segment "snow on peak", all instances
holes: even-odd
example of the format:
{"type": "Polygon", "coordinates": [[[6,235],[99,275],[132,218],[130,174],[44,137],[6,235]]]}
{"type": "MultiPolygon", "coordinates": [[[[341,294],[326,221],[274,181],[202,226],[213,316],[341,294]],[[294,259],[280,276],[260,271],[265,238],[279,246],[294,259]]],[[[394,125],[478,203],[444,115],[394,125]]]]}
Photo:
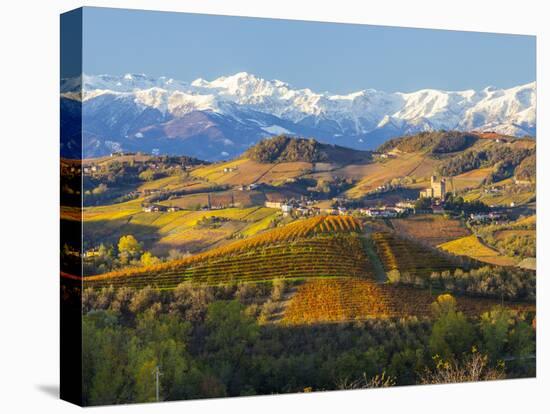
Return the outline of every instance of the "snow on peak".
{"type": "Polygon", "coordinates": [[[328,121],[342,129],[341,134],[364,134],[377,128],[388,127],[403,128],[408,125],[419,130],[428,128],[461,129],[499,129],[518,132],[535,130],[536,124],[536,83],[532,82],[507,89],[488,87],[481,90],[449,91],[426,89],[408,93],[388,93],[371,89],[366,89],[342,95],[295,88],[280,80],[267,80],[247,72],[240,72],[232,75],[222,76],[210,81],[200,77],[189,83],[166,77],[153,78],[144,74],[104,75],[83,75],[82,79],[64,79],[61,84],[62,94],[72,99],[78,99],[81,84],[83,91],[83,100],[89,100],[105,94],[131,96],[140,106],[156,108],[162,112],[180,116],[194,110],[210,111],[231,114],[236,108],[242,111],[252,110],[279,117],[292,122],[301,122],[314,117],[313,124],[328,121]]]}

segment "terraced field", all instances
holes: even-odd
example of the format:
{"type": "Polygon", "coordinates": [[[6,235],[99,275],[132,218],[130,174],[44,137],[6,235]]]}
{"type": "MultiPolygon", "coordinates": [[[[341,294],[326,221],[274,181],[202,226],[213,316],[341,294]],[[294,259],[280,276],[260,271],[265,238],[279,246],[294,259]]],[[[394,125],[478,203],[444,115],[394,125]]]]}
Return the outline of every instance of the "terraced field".
{"type": "Polygon", "coordinates": [[[507,179],[499,182],[499,185],[504,186],[511,186],[511,188],[502,190],[496,193],[486,193],[481,190],[483,189],[475,189],[465,194],[463,199],[466,201],[481,201],[487,205],[502,206],[510,206],[513,202],[516,206],[531,203],[535,198],[535,186],[528,186],[524,188],[516,188],[512,183],[512,179],[507,179]]]}
{"type": "Polygon", "coordinates": [[[536,215],[532,215],[517,221],[512,225],[515,227],[532,227],[536,226],[536,215]]]}
{"type": "MultiPolygon", "coordinates": [[[[283,279],[298,281],[298,287],[291,296],[286,298],[281,316],[275,323],[295,325],[362,320],[371,318],[418,317],[427,317],[431,315],[431,306],[437,293],[424,289],[379,282],[375,277],[373,260],[378,256],[386,272],[394,269],[422,277],[428,276],[434,271],[450,270],[470,265],[439,253],[435,250],[388,232],[376,232],[371,235],[375,252],[373,257],[367,256],[360,222],[349,216],[319,216],[298,221],[186,258],[147,267],[126,268],[122,270],[84,278],[84,287],[100,288],[109,286],[138,288],[149,286],[159,289],[172,289],[183,282],[205,285],[222,285],[283,279]]],[[[479,314],[496,305],[499,301],[477,298],[457,297],[458,309],[469,315],[479,314]]],[[[531,306],[509,304],[513,307],[531,306]]],[[[65,279],[72,280],[69,274],[65,279]]]]}
{"type": "Polygon", "coordinates": [[[170,289],[185,281],[209,284],[224,284],[236,282],[269,280],[278,278],[297,279],[319,277],[366,276],[370,268],[358,233],[361,229],[360,223],[351,217],[319,216],[311,219],[295,222],[288,225],[187,258],[149,267],[129,268],[123,270],[85,278],[85,286],[100,287],[111,285],[139,287],[148,285],[163,289],[170,289]]]}
{"type": "Polygon", "coordinates": [[[89,207],[82,209],[82,217],[84,221],[92,222],[95,221],[105,221],[126,218],[134,214],[140,213],[142,209],[141,205],[144,199],[134,199],[126,202],[97,207],[89,207]]]}
{"type": "Polygon", "coordinates": [[[450,191],[458,191],[475,188],[479,187],[484,181],[492,172],[494,168],[478,168],[453,177],[450,181],[450,191]]]}
{"type": "MultiPolygon", "coordinates": [[[[334,279],[311,279],[300,285],[296,293],[289,302],[282,319],[281,323],[288,325],[295,325],[362,320],[373,318],[406,317],[412,316],[423,317],[428,317],[432,315],[431,306],[437,295],[432,296],[428,290],[421,290],[400,285],[378,284],[369,279],[349,278],[336,278],[334,279]]],[[[494,300],[456,296],[458,310],[468,315],[478,315],[490,309],[500,302],[494,300]]],[[[534,305],[518,304],[507,304],[512,308],[528,310],[534,309],[534,305]]]]}
{"type": "Polygon", "coordinates": [[[193,209],[197,207],[203,207],[208,205],[209,194],[211,206],[226,206],[234,205],[243,208],[247,208],[256,205],[264,205],[265,197],[260,191],[219,191],[208,193],[206,192],[186,195],[168,200],[159,202],[158,204],[162,205],[178,207],[184,209],[193,209]]]}
{"type": "Polygon", "coordinates": [[[395,158],[391,158],[383,162],[377,162],[365,165],[355,166],[349,166],[333,173],[335,175],[340,175],[347,177],[355,178],[360,180],[354,187],[347,191],[346,195],[351,198],[357,198],[361,197],[380,186],[389,182],[395,178],[401,178],[408,177],[417,181],[428,178],[440,162],[421,153],[398,153],[395,158]]]}
{"type": "Polygon", "coordinates": [[[372,238],[379,256],[386,272],[397,270],[402,274],[406,272],[412,276],[416,276],[424,278],[429,277],[432,272],[441,272],[467,266],[466,264],[438,252],[434,249],[430,249],[412,241],[388,232],[377,232],[372,234],[372,238]]]}
{"type": "Polygon", "coordinates": [[[453,254],[467,256],[479,261],[491,264],[503,266],[512,266],[516,264],[516,260],[502,255],[497,251],[480,242],[477,236],[472,235],[461,238],[439,245],[439,248],[453,254]]]}
{"type": "Polygon", "coordinates": [[[269,222],[264,221],[268,217],[273,220],[276,210],[258,206],[246,208],[230,208],[206,211],[193,211],[185,210],[173,212],[143,212],[140,199],[128,202],[101,207],[86,208],[83,212],[84,222],[83,228],[86,240],[92,243],[116,243],[121,236],[128,234],[132,234],[149,249],[153,250],[156,254],[160,254],[172,248],[193,252],[201,251],[223,241],[240,232],[246,232],[247,236],[268,228],[269,222]],[[198,223],[202,220],[211,217],[217,217],[228,220],[216,229],[197,228],[198,223]],[[263,225],[254,226],[259,223],[263,225]]]}
{"type": "Polygon", "coordinates": [[[143,183],[138,187],[138,191],[150,191],[154,190],[169,191],[184,191],[192,192],[207,191],[213,185],[205,181],[191,180],[185,176],[181,175],[173,175],[175,176],[170,176],[143,183]]]}
{"type": "Polygon", "coordinates": [[[293,178],[302,175],[305,170],[312,168],[312,164],[304,162],[287,162],[275,164],[263,163],[258,162],[245,158],[240,158],[233,161],[197,168],[191,174],[195,177],[206,180],[211,183],[233,185],[248,185],[254,183],[259,183],[276,184],[289,178],[293,178]]]}
{"type": "Polygon", "coordinates": [[[448,219],[440,215],[415,215],[410,217],[390,220],[397,233],[409,236],[434,246],[459,238],[467,236],[470,234],[469,230],[463,226],[460,220],[452,219],[448,219]]]}
{"type": "Polygon", "coordinates": [[[512,236],[525,237],[535,237],[536,235],[536,230],[528,230],[519,229],[515,230],[500,230],[494,233],[495,240],[496,240],[500,241],[512,236]]]}

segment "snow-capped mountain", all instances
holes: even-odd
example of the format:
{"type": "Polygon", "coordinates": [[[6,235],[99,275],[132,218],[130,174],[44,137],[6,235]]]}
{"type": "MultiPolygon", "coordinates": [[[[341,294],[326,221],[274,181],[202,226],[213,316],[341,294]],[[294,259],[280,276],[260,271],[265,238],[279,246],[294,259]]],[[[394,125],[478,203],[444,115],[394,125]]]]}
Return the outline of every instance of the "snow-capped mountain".
{"type": "Polygon", "coordinates": [[[297,89],[279,80],[266,80],[248,73],[243,72],[209,81],[200,78],[188,83],[164,77],[152,78],[142,74],[84,76],[80,79],[64,79],[61,84],[62,99],[82,105],[84,156],[102,155],[113,150],[151,151],[155,149],[162,153],[183,153],[212,160],[234,157],[263,137],[282,133],[314,137],[322,141],[363,149],[372,149],[390,137],[427,130],[446,129],[492,131],[519,136],[536,134],[536,83],[531,83],[507,89],[486,88],[482,90],[448,91],[425,89],[410,93],[389,93],[368,89],[344,95],[315,92],[309,89],[297,89]]]}

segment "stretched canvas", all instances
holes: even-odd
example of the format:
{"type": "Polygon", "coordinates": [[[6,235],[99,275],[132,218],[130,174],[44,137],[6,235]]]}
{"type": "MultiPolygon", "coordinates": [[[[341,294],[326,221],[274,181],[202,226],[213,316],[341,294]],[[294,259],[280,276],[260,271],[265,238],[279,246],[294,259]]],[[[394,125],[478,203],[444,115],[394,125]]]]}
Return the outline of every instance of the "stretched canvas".
{"type": "Polygon", "coordinates": [[[61,15],[61,397],[82,406],[357,389],[532,377],[536,375],[536,89],[534,36],[99,8],[81,8],[61,15]]]}

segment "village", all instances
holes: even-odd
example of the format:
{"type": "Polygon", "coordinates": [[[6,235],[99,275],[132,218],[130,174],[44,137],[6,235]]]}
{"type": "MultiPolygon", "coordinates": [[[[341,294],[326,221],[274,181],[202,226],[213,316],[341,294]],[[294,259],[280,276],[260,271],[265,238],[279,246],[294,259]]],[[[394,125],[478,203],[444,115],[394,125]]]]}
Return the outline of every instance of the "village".
{"type": "MultiPolygon", "coordinates": [[[[283,216],[296,218],[320,215],[348,215],[373,219],[388,219],[405,217],[417,214],[446,214],[456,216],[460,214],[454,209],[448,208],[444,199],[448,193],[446,179],[433,176],[430,179],[430,187],[421,190],[417,199],[408,199],[389,204],[379,203],[375,206],[364,206],[362,202],[351,200],[341,196],[331,198],[327,207],[327,200],[318,200],[312,197],[272,198],[265,201],[263,207],[280,210],[283,216]]],[[[471,223],[485,223],[506,220],[506,213],[501,209],[490,208],[489,211],[479,211],[469,212],[464,218],[471,223]]],[[[205,211],[218,210],[226,208],[231,208],[236,206],[233,192],[228,203],[219,203],[213,202],[212,194],[208,192],[206,205],[200,206],[200,210],[205,211]]],[[[181,211],[180,207],[155,203],[143,203],[143,211],[148,213],[157,212],[170,212],[181,211]]],[[[251,184],[234,187],[236,191],[250,191],[263,189],[261,184],[251,184]]],[[[380,192],[380,187],[374,191],[380,192]]]]}

